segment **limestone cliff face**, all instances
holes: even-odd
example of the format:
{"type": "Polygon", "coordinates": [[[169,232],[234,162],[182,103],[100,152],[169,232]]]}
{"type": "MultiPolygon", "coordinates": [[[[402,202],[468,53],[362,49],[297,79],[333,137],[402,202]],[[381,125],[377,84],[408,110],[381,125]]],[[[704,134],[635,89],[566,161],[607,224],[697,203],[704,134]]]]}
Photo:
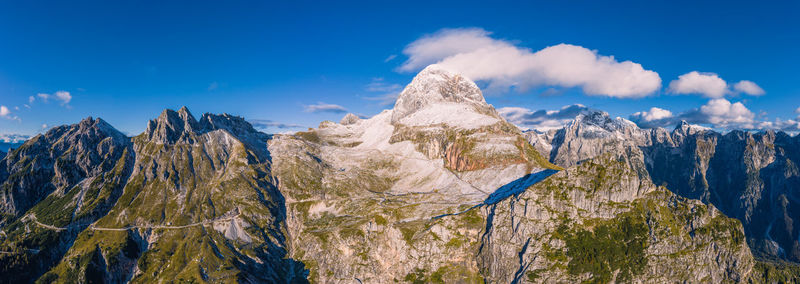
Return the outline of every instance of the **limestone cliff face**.
{"type": "Polygon", "coordinates": [[[754,261],[747,247],[740,222],[726,217],[713,207],[679,197],[650,183],[647,176],[633,169],[627,157],[604,154],[561,172],[517,195],[496,204],[482,208],[488,217],[486,229],[481,238],[482,245],[478,255],[479,265],[492,282],[504,283],[517,282],[627,282],[656,283],[741,282],[750,277],[754,261]]]}
{"type": "MultiPolygon", "coordinates": [[[[794,138],[752,136],[753,143],[738,143],[736,137],[710,136],[692,129],[644,133],[627,121],[610,119],[604,114],[586,114],[566,129],[530,136],[504,120],[484,100],[476,84],[457,74],[434,66],[420,73],[401,95],[395,108],[369,118],[345,117],[341,123],[323,122],[318,128],[289,135],[268,135],[257,131],[240,116],[205,114],[197,119],[186,109],[163,111],[140,136],[126,137],[98,119],[59,128],[33,139],[0,160],[4,219],[0,225],[0,281],[56,283],[82,282],[143,283],[163,282],[326,283],[410,283],[631,282],[644,283],[766,281],[773,279],[752,256],[740,223],[721,214],[716,207],[670,193],[673,177],[656,173],[666,161],[683,161],[674,153],[702,153],[691,176],[709,188],[676,186],[677,192],[696,193],[713,201],[715,182],[734,178],[710,169],[733,160],[714,160],[723,143],[729,152],[744,146],[745,172],[761,168],[759,180],[745,181],[748,186],[793,187],[795,153],[788,149],[794,138]],[[663,178],[669,181],[666,189],[651,182],[663,178]],[[564,169],[549,163],[548,158],[563,164],[564,169]]],[[[767,197],[754,195],[736,202],[759,204],[767,197]]],[[[767,207],[792,218],[791,206],[767,207]]],[[[750,215],[755,220],[763,209],[757,205],[750,215]]],[[[772,231],[792,221],[774,222],[772,231]]],[[[791,205],[790,191],[780,196],[791,205]]]]}
{"type": "Polygon", "coordinates": [[[597,121],[613,121],[605,114],[595,113],[600,119],[587,120],[584,114],[560,130],[547,133],[526,132],[529,141],[534,147],[550,157],[551,162],[563,166],[570,166],[607,152],[621,153],[627,148],[640,152],[644,157],[645,168],[655,185],[663,185],[680,196],[713,204],[725,214],[738,219],[742,222],[751,248],[756,255],[768,258],[777,258],[794,261],[800,260],[800,245],[797,241],[800,231],[790,224],[799,217],[796,193],[800,187],[800,180],[796,164],[800,156],[800,137],[769,131],[756,133],[741,131],[733,131],[723,134],[682,122],[672,132],[661,128],[651,129],[640,129],[633,125],[622,127],[613,127],[599,126],[597,121]]]}
{"type": "Polygon", "coordinates": [[[74,125],[56,127],[44,134],[34,137],[12,152],[0,162],[1,201],[4,217],[2,223],[3,237],[0,241],[1,250],[9,253],[1,255],[3,265],[0,270],[5,280],[26,282],[39,276],[60,260],[81,230],[107,213],[122,193],[122,188],[131,172],[134,158],[132,144],[128,138],[101,119],[88,118],[74,125]],[[47,223],[53,228],[42,228],[38,223],[47,223]]]}

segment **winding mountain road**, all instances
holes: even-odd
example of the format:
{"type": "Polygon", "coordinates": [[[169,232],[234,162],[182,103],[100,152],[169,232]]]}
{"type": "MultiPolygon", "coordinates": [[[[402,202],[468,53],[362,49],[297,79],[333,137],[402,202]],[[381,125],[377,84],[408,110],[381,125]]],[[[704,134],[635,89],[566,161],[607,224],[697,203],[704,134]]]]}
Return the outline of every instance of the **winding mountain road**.
{"type": "MultiPolygon", "coordinates": [[[[213,223],[230,221],[240,216],[241,213],[234,216],[214,219],[197,222],[185,225],[176,226],[160,225],[143,225],[129,226],[121,228],[115,228],[95,227],[94,224],[90,224],[88,228],[89,229],[97,231],[125,231],[136,228],[143,229],[182,229],[190,227],[213,224],[213,223]]],[[[86,224],[75,224],[65,227],[59,227],[39,222],[35,215],[31,214],[29,218],[31,220],[37,225],[44,228],[57,231],[62,231],[70,228],[71,227],[79,227],[86,224]]]]}

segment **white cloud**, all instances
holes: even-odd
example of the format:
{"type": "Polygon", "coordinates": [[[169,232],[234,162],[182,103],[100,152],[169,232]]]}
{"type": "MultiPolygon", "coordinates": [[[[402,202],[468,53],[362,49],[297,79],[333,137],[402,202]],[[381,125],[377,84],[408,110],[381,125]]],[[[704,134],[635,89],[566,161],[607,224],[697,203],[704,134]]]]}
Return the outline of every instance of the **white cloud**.
{"type": "Polygon", "coordinates": [[[734,90],[750,95],[756,96],[760,96],[765,94],[765,91],[755,83],[751,81],[747,80],[744,80],[740,81],[734,85],[734,90]]]}
{"type": "Polygon", "coordinates": [[[54,95],[56,99],[60,100],[62,102],[61,105],[65,105],[69,103],[71,101],[72,97],[70,93],[71,92],[63,91],[57,91],[54,95]]]}
{"type": "Polygon", "coordinates": [[[654,107],[646,112],[638,112],[633,114],[628,118],[642,128],[667,127],[673,126],[683,120],[693,124],[702,124],[711,125],[715,128],[730,129],[744,128],[745,129],[762,128],[763,125],[759,126],[761,122],[756,120],[756,115],[746,107],[743,103],[739,102],[732,103],[726,99],[722,98],[712,99],[699,108],[692,109],[674,116],[670,111],[654,107]]]}
{"type": "Polygon", "coordinates": [[[800,114],[800,107],[798,107],[795,111],[795,113],[800,114]]]}
{"type": "Polygon", "coordinates": [[[29,135],[16,134],[4,133],[0,133],[0,142],[11,143],[20,143],[30,139],[29,135]]]}
{"type": "Polygon", "coordinates": [[[395,54],[391,54],[393,55],[389,55],[386,59],[385,57],[384,61],[386,63],[388,62],[391,61],[397,57],[397,55],[395,54]]]}
{"type": "Polygon", "coordinates": [[[48,101],[50,97],[50,95],[45,93],[40,93],[36,95],[43,101],[43,102],[48,103],[48,101]]]}
{"type": "Polygon", "coordinates": [[[678,79],[671,81],[668,88],[668,92],[675,94],[699,94],[709,98],[721,98],[727,95],[733,95],[737,93],[743,93],[754,96],[759,96],[765,94],[765,91],[754,82],[747,80],[742,80],[730,87],[729,84],[715,73],[693,71],[685,74],[680,75],[678,79]]]}
{"type": "Polygon", "coordinates": [[[643,121],[648,122],[673,117],[673,113],[669,110],[663,109],[656,107],[652,107],[649,111],[639,112],[634,113],[631,117],[631,121],[643,121]]]}
{"type": "Polygon", "coordinates": [[[44,130],[48,128],[48,125],[46,124],[42,124],[41,127],[42,130],[44,130]]]}
{"type": "Polygon", "coordinates": [[[311,112],[315,113],[320,112],[343,113],[347,112],[347,109],[339,105],[333,104],[329,104],[321,102],[316,103],[318,104],[308,105],[304,106],[304,111],[307,112],[311,112]]]}
{"type": "Polygon", "coordinates": [[[693,71],[679,76],[679,78],[670,82],[668,91],[675,94],[700,94],[709,98],[720,98],[729,93],[727,83],[716,74],[712,73],[704,73],[693,71]]]}
{"type": "MultiPolygon", "coordinates": [[[[70,92],[66,91],[60,90],[51,95],[46,93],[39,93],[36,95],[41,101],[48,104],[50,99],[54,99],[60,101],[60,105],[70,109],[69,103],[72,98],[70,92]]],[[[32,104],[36,99],[34,96],[29,96],[28,101],[32,104]]],[[[26,107],[31,108],[27,104],[26,107]]]]}
{"type": "Polygon", "coordinates": [[[520,107],[506,107],[497,109],[498,113],[508,121],[522,128],[531,129],[535,129],[541,131],[560,128],[580,114],[589,112],[591,110],[587,107],[579,104],[565,106],[558,110],[543,110],[533,111],[529,109],[520,107]]]}
{"type": "Polygon", "coordinates": [[[7,107],[3,105],[0,105],[0,117],[16,121],[21,122],[21,119],[17,116],[12,114],[11,110],[7,107]]]}
{"type": "Polygon", "coordinates": [[[491,38],[489,32],[476,28],[469,29],[445,29],[431,35],[425,36],[409,44],[403,51],[409,58],[397,70],[402,71],[414,71],[434,63],[459,72],[470,79],[489,82],[488,90],[504,91],[511,87],[523,89],[542,85],[566,87],[579,87],[587,94],[623,98],[634,98],[647,96],[661,88],[661,79],[656,72],[644,69],[640,64],[629,61],[618,62],[613,56],[598,55],[596,51],[574,45],[562,44],[551,46],[535,52],[526,48],[518,47],[508,41],[491,38]]]}
{"type": "Polygon", "coordinates": [[[720,98],[711,100],[700,108],[700,113],[707,115],[708,123],[725,128],[730,125],[735,127],[752,128],[752,126],[748,127],[747,126],[752,124],[755,117],[755,114],[748,109],[740,102],[732,103],[725,99],[720,98]]]}

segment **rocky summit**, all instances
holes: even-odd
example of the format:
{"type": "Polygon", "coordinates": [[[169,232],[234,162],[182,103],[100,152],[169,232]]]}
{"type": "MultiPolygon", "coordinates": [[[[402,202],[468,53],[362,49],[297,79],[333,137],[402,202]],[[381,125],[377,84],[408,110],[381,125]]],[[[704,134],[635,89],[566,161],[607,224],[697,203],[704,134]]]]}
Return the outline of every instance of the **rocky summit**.
{"type": "Polygon", "coordinates": [[[422,70],[400,94],[394,107],[369,118],[348,113],[339,123],[324,121],[316,128],[291,134],[270,135],[257,131],[243,118],[227,114],[194,116],[187,108],[164,111],[137,136],[126,136],[101,119],[88,118],[76,124],[54,128],[9,151],[0,162],[0,283],[147,283],[160,282],[327,283],[559,283],[567,282],[620,283],[790,282],[798,280],[800,255],[798,220],[800,138],[783,133],[734,131],[723,134],[682,122],[674,130],[638,128],[634,123],[599,111],[585,111],[564,127],[546,132],[523,131],[500,116],[472,80],[434,64],[422,70]]]}

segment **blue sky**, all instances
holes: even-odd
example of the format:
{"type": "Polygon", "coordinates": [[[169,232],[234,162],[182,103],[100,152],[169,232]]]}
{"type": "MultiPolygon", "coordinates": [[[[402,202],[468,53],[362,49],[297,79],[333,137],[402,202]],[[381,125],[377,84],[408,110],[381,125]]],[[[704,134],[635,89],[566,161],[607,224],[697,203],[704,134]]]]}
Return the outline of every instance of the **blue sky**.
{"type": "MultiPolygon", "coordinates": [[[[543,1],[538,3],[447,1],[292,2],[226,1],[6,1],[0,3],[0,106],[0,133],[36,134],[46,127],[76,122],[88,116],[101,117],[128,134],[135,135],[144,130],[147,120],[157,117],[162,110],[186,105],[197,116],[204,112],[237,114],[255,121],[313,127],[323,120],[339,120],[345,111],[370,116],[388,107],[377,98],[398,92],[421,67],[408,63],[413,56],[463,67],[465,63],[447,61],[447,57],[461,54],[456,50],[430,57],[425,50],[414,52],[407,47],[429,38],[428,45],[448,35],[465,36],[488,45],[475,48],[513,47],[524,54],[514,64],[546,48],[566,44],[578,48],[571,51],[594,50],[597,56],[613,56],[612,62],[590,70],[618,70],[626,60],[638,65],[645,71],[658,73],[659,85],[649,82],[646,94],[625,95],[624,91],[594,88],[595,84],[619,86],[614,80],[628,79],[623,71],[620,76],[585,78],[571,83],[573,69],[561,77],[545,75],[564,58],[541,54],[542,62],[520,66],[522,72],[511,74],[512,82],[486,91],[487,101],[497,107],[520,107],[505,110],[519,124],[529,123],[534,110],[555,110],[577,103],[624,117],[656,107],[670,112],[671,116],[639,114],[656,120],[641,122],[659,125],[686,118],[717,127],[790,127],[796,122],[800,105],[798,46],[800,42],[800,1],[745,2],[661,1],[543,1]],[[733,87],[743,79],[755,83],[765,94],[752,96],[733,87]],[[670,90],[670,82],[695,70],[701,76],[676,87],[670,90]],[[724,80],[723,91],[712,91],[715,76],[724,80]],[[38,94],[48,94],[47,104],[38,94]]],[[[481,69],[470,74],[483,78],[478,84],[486,88],[510,75],[501,72],[488,74],[481,69]]],[[[467,60],[482,55],[465,51],[467,60]]],[[[284,131],[273,126],[268,131],[284,131]]]]}

